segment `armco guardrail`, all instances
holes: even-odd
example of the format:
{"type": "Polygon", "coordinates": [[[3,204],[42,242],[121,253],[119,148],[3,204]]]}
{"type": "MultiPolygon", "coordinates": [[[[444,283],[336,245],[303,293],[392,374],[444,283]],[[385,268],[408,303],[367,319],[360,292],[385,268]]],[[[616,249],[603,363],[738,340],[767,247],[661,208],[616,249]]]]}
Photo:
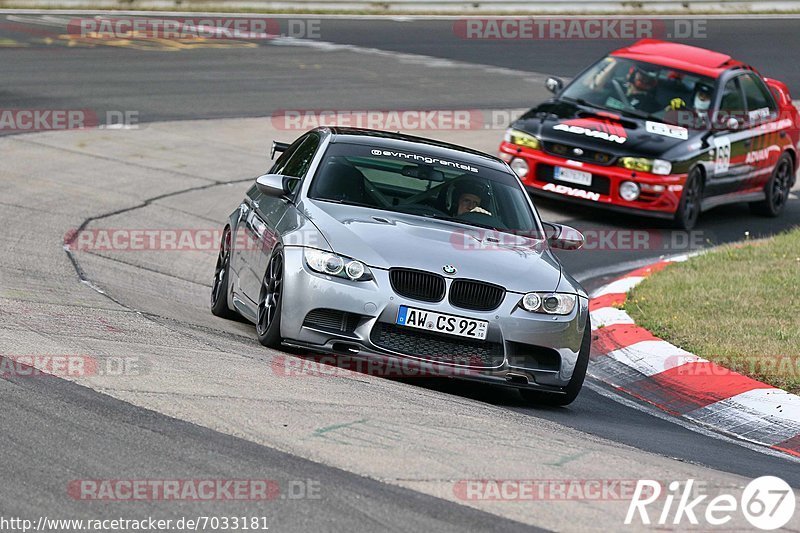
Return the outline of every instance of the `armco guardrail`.
{"type": "Polygon", "coordinates": [[[458,15],[502,13],[556,14],[605,13],[693,13],[749,13],[800,12],[800,0],[763,0],[757,1],[723,0],[712,1],[700,0],[639,0],[623,1],[601,0],[345,0],[304,0],[282,1],[256,0],[6,0],[3,4],[19,7],[39,8],[44,7],[95,7],[99,9],[145,9],[150,8],[203,9],[207,6],[218,11],[245,9],[265,12],[276,11],[348,11],[368,13],[373,12],[411,12],[442,13],[458,15]]]}

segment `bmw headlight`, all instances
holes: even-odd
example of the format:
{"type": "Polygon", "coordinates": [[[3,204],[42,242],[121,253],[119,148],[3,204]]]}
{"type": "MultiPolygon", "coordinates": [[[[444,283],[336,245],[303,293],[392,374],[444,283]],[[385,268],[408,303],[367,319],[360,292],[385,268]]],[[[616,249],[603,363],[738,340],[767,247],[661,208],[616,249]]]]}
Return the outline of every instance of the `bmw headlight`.
{"type": "Polygon", "coordinates": [[[304,248],[304,256],[306,264],[312,270],[324,274],[354,281],[365,281],[373,279],[371,272],[367,266],[359,261],[329,252],[311,248],[304,248]]]}
{"type": "Polygon", "coordinates": [[[671,172],[671,163],[667,161],[659,159],[653,159],[637,157],[623,157],[618,160],[618,165],[629,170],[645,172],[661,175],[669,175],[671,172]]]}
{"type": "Polygon", "coordinates": [[[524,295],[520,303],[521,307],[527,311],[555,315],[569,315],[575,308],[577,301],[577,296],[573,294],[559,293],[532,292],[524,295]]]}
{"type": "Polygon", "coordinates": [[[512,128],[506,131],[504,137],[504,141],[516,145],[538,150],[541,146],[539,139],[532,135],[512,128]]]}

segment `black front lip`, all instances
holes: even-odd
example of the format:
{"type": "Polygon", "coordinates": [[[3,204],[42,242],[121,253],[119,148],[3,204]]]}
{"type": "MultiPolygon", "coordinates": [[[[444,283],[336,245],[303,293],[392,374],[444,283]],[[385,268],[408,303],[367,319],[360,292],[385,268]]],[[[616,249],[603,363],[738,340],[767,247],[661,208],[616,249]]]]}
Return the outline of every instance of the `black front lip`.
{"type": "MultiPolygon", "coordinates": [[[[319,353],[344,356],[367,361],[371,358],[401,360],[407,361],[412,365],[418,364],[422,368],[427,364],[439,365],[443,368],[448,367],[465,372],[443,373],[439,375],[421,376],[427,379],[436,378],[445,378],[479,382],[517,389],[535,390],[555,394],[566,394],[562,387],[540,384],[536,382],[536,370],[512,367],[505,363],[500,367],[481,369],[473,367],[458,367],[434,361],[422,361],[413,356],[405,357],[401,354],[380,350],[349,338],[341,340],[344,343],[357,346],[359,350],[357,353],[343,353],[328,345],[319,345],[293,340],[284,340],[282,344],[287,347],[306,350],[319,353]],[[528,384],[514,383],[510,382],[508,378],[509,373],[515,375],[526,375],[528,379],[528,384]]],[[[390,375],[378,377],[402,379],[404,375],[396,376],[390,375]]],[[[409,375],[404,378],[418,377],[409,375]]]]}

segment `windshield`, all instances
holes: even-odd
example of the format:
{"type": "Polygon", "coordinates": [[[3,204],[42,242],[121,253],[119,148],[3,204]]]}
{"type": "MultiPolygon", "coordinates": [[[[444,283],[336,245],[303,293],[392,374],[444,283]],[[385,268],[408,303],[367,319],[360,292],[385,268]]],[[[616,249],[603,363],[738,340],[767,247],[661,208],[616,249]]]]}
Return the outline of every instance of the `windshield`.
{"type": "Polygon", "coordinates": [[[609,56],[598,62],[573,81],[560,96],[580,103],[637,116],[660,120],[667,123],[689,127],[702,122],[695,119],[706,117],[712,100],[714,85],[713,79],[684,71],[625,58],[609,56]]]}
{"type": "Polygon", "coordinates": [[[310,189],[310,198],[457,222],[463,224],[539,238],[539,227],[524,192],[513,175],[482,167],[468,161],[441,158],[424,153],[415,148],[411,151],[382,148],[339,142],[330,145],[310,189]]]}

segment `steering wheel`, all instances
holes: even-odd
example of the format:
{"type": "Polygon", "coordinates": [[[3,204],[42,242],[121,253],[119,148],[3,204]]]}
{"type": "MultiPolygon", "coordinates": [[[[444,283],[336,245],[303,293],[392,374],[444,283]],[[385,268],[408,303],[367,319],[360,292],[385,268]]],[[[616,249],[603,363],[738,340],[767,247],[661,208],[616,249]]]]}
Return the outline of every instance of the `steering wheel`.
{"type": "Polygon", "coordinates": [[[621,83],[617,79],[612,79],[611,81],[617,95],[624,105],[628,107],[632,107],[629,100],[627,95],[621,83]]]}
{"type": "Polygon", "coordinates": [[[437,216],[447,216],[447,213],[428,205],[416,204],[405,204],[396,206],[396,208],[404,212],[408,212],[415,213],[425,216],[426,215],[437,216]]]}
{"type": "Polygon", "coordinates": [[[480,212],[478,211],[470,211],[456,217],[458,219],[463,220],[466,222],[472,222],[501,229],[505,229],[505,227],[494,215],[480,212]]]}

